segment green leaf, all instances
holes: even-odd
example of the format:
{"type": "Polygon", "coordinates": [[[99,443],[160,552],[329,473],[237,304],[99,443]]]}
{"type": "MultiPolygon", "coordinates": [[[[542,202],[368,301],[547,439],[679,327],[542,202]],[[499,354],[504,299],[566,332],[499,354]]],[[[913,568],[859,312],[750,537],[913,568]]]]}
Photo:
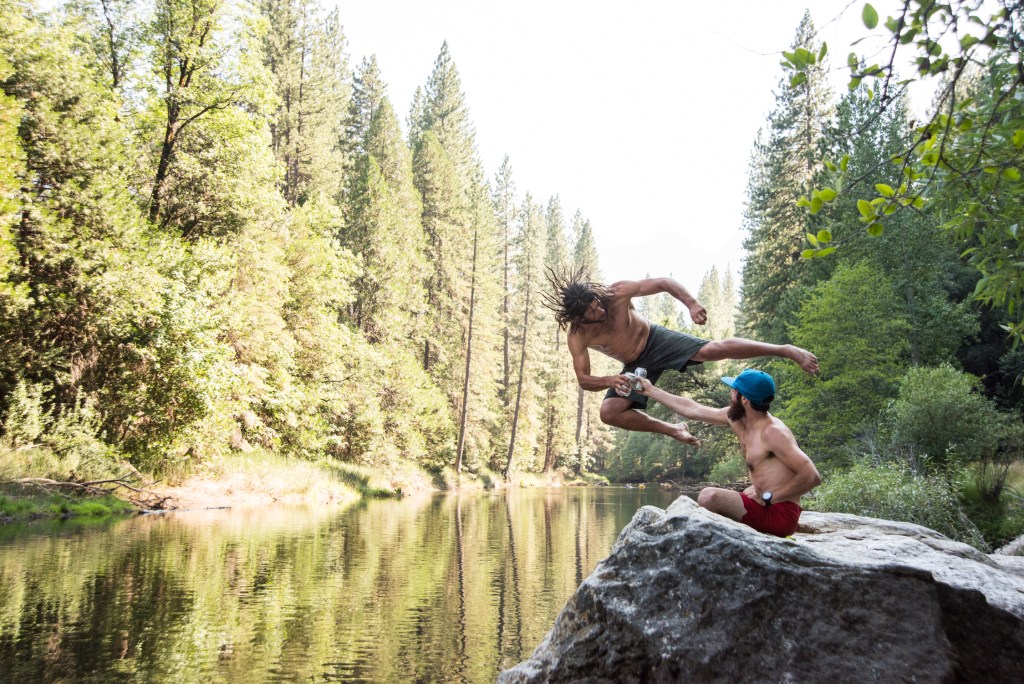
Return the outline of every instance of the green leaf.
{"type": "Polygon", "coordinates": [[[1011,141],[1015,148],[1020,149],[1024,146],[1024,129],[1016,129],[1012,137],[1011,141]]]}
{"type": "Polygon", "coordinates": [[[859,59],[856,53],[850,52],[847,59],[848,66],[852,69],[855,69],[859,63],[859,59]]]}
{"type": "Polygon", "coordinates": [[[830,231],[826,229],[822,229],[817,234],[817,238],[819,243],[827,243],[832,241],[832,235],[830,231]]]}
{"type": "Polygon", "coordinates": [[[850,158],[850,155],[847,154],[841,159],[840,166],[841,169],[844,173],[847,169],[850,158]]]}
{"type": "Polygon", "coordinates": [[[823,60],[827,53],[828,48],[827,47],[827,42],[823,42],[818,54],[818,58],[819,64],[823,60]]]}
{"type": "Polygon", "coordinates": [[[825,257],[831,254],[836,251],[837,247],[828,247],[819,251],[817,255],[819,257],[825,257]]]}
{"type": "Polygon", "coordinates": [[[864,24],[869,30],[873,30],[877,26],[879,17],[877,12],[871,4],[865,4],[862,13],[862,19],[864,24]]]}
{"type": "Polygon", "coordinates": [[[801,257],[804,259],[809,259],[815,256],[815,249],[806,249],[801,252],[801,257]]]}
{"type": "Polygon", "coordinates": [[[893,188],[886,184],[880,183],[875,185],[876,190],[884,197],[889,198],[893,197],[896,194],[893,188]]]}
{"type": "Polygon", "coordinates": [[[857,206],[859,211],[863,217],[873,217],[875,213],[874,209],[870,202],[862,199],[857,201],[857,206]]]}
{"type": "Polygon", "coordinates": [[[854,91],[859,86],[861,82],[861,78],[851,78],[848,86],[850,91],[854,91]]]}
{"type": "Polygon", "coordinates": [[[912,203],[912,206],[917,209],[923,208],[925,202],[923,198],[919,196],[914,199],[912,203]]]}
{"type": "Polygon", "coordinates": [[[899,28],[899,24],[897,20],[892,17],[888,17],[885,23],[885,27],[893,34],[897,33],[899,28]]]}
{"type": "Polygon", "coordinates": [[[810,209],[811,214],[816,214],[822,209],[823,203],[820,197],[816,197],[811,200],[811,204],[810,209]]]}
{"type": "Polygon", "coordinates": [[[805,71],[800,71],[791,78],[790,83],[790,87],[794,88],[806,82],[807,82],[807,75],[805,71]]]}
{"type": "Polygon", "coordinates": [[[820,199],[824,202],[829,202],[835,199],[837,195],[836,191],[831,188],[825,188],[820,191],[819,195],[820,199]]]}
{"type": "Polygon", "coordinates": [[[871,236],[876,237],[880,236],[883,232],[884,228],[882,224],[877,222],[874,222],[867,227],[867,231],[871,236]]]}
{"type": "Polygon", "coordinates": [[[805,234],[807,239],[809,243],[815,247],[819,246],[818,245],[818,241],[815,235],[814,235],[809,232],[805,234]]]}
{"type": "Polygon", "coordinates": [[[960,47],[962,51],[966,50],[975,44],[979,42],[978,38],[972,35],[968,34],[960,38],[960,47]]]}
{"type": "Polygon", "coordinates": [[[918,31],[912,28],[903,32],[899,38],[899,42],[901,45],[905,45],[911,42],[916,36],[918,31]]]}
{"type": "Polygon", "coordinates": [[[797,200],[796,205],[799,207],[811,207],[811,202],[806,196],[802,196],[797,200]]]}
{"type": "Polygon", "coordinates": [[[1021,173],[1017,168],[1009,167],[1002,170],[1001,175],[1003,178],[1012,181],[1019,181],[1021,178],[1021,173]]]}

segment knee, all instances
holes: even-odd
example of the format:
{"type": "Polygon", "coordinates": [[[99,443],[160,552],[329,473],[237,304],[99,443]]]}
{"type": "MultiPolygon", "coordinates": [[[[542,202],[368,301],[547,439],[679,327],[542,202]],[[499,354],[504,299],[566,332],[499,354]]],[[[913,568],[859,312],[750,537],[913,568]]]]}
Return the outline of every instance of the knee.
{"type": "Polygon", "coordinates": [[[620,414],[621,412],[616,410],[612,405],[612,402],[605,400],[607,401],[602,402],[600,409],[600,419],[604,424],[611,425],[616,425],[616,419],[620,414]]]}
{"type": "Polygon", "coordinates": [[[701,490],[698,495],[697,501],[698,505],[706,509],[714,511],[719,507],[717,505],[720,501],[721,489],[707,487],[701,490]]]}

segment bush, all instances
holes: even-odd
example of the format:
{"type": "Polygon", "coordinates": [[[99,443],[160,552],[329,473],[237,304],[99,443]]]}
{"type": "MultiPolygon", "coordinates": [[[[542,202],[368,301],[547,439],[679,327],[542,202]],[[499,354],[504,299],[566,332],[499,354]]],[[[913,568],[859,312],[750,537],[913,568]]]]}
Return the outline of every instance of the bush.
{"type": "Polygon", "coordinates": [[[1007,425],[993,403],[977,392],[978,379],[946,365],[934,368],[912,368],[901,380],[897,398],[885,412],[885,427],[894,451],[910,455],[912,464],[930,469],[941,466],[952,458],[957,464],[991,458],[999,448],[1007,425]]]}
{"type": "Polygon", "coordinates": [[[980,532],[967,516],[956,494],[956,486],[946,477],[915,474],[905,464],[891,463],[872,464],[860,459],[848,471],[832,475],[817,488],[815,497],[806,501],[813,510],[845,513],[912,523],[924,526],[985,551],[989,549],[980,532]]]}
{"type": "Polygon", "coordinates": [[[968,476],[963,479],[960,492],[968,515],[977,526],[988,543],[994,548],[1002,546],[1024,534],[1024,496],[1015,488],[1006,484],[1011,464],[996,464],[989,461],[972,465],[968,476]]]}

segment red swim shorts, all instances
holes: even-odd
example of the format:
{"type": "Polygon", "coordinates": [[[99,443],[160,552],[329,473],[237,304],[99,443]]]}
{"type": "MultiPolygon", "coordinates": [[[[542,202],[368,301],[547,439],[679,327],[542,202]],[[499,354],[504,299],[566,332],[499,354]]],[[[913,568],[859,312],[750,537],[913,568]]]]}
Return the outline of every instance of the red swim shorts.
{"type": "Polygon", "coordinates": [[[782,537],[790,536],[796,531],[802,509],[797,503],[789,501],[777,503],[767,506],[760,505],[741,491],[742,498],[746,512],[741,522],[760,532],[766,533],[782,537]]]}

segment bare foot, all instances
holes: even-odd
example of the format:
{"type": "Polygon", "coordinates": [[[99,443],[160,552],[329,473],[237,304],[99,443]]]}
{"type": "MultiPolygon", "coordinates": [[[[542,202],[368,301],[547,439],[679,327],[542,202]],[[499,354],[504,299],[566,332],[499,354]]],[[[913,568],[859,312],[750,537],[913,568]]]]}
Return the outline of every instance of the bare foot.
{"type": "Polygon", "coordinates": [[[802,348],[791,345],[787,345],[788,357],[800,366],[806,372],[810,374],[818,373],[818,360],[814,354],[802,348]]]}
{"type": "Polygon", "coordinates": [[[689,432],[687,423],[680,423],[672,426],[676,429],[670,436],[679,441],[686,444],[690,444],[696,446],[700,446],[700,441],[689,432]]]}

